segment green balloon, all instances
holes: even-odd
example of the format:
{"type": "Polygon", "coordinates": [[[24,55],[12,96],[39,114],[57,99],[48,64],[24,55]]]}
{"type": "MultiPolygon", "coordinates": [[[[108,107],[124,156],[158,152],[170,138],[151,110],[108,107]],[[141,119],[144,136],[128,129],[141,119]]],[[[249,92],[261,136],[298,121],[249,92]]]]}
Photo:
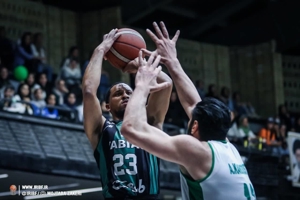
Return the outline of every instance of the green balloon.
{"type": "Polygon", "coordinates": [[[14,71],[14,75],[15,79],[19,81],[23,81],[27,78],[28,74],[28,71],[26,67],[22,66],[19,66],[15,68],[14,71]]]}

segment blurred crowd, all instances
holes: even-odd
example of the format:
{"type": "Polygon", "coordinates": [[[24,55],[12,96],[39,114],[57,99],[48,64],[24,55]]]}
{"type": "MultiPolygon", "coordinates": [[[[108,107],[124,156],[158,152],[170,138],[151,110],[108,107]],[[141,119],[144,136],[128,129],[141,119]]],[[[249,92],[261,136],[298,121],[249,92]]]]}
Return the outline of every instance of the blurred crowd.
{"type": "MultiPolygon", "coordinates": [[[[0,109],[4,111],[48,118],[55,119],[61,119],[76,122],[83,122],[83,111],[81,87],[82,76],[89,62],[88,58],[82,62],[79,48],[75,46],[71,47],[62,60],[60,65],[58,74],[53,73],[53,66],[50,66],[47,59],[47,51],[44,47],[43,42],[43,35],[40,33],[35,33],[25,32],[20,39],[16,41],[12,41],[6,37],[5,31],[5,27],[0,27],[0,109]],[[29,73],[25,81],[17,81],[13,74],[14,69],[19,66],[24,66],[28,69],[29,73]]],[[[219,93],[217,86],[213,84],[206,86],[202,80],[196,80],[195,85],[201,98],[210,97],[214,97],[225,103],[232,112],[232,126],[228,133],[228,137],[236,144],[246,146],[257,145],[261,149],[270,149],[275,153],[288,154],[286,140],[288,131],[300,132],[300,118],[292,117],[285,106],[281,105],[276,113],[265,122],[265,127],[258,131],[252,131],[248,121],[259,117],[255,109],[250,102],[241,102],[241,93],[235,92],[231,95],[230,88],[222,87],[219,93]]],[[[179,101],[176,91],[174,90],[171,95],[169,107],[165,120],[165,123],[179,128],[182,132],[187,128],[188,118],[179,101]]],[[[101,76],[101,82],[98,91],[98,97],[101,102],[101,106],[103,113],[107,118],[111,117],[110,113],[106,110],[104,98],[107,91],[110,86],[109,74],[103,70],[101,76]]]]}
{"type": "MultiPolygon", "coordinates": [[[[0,27],[0,109],[5,111],[43,117],[54,119],[63,119],[71,121],[77,121],[82,122],[83,118],[83,112],[81,86],[81,82],[83,73],[88,64],[88,60],[81,62],[80,52],[79,48],[75,46],[71,47],[67,55],[63,57],[60,65],[58,74],[53,73],[53,66],[48,65],[47,52],[43,44],[43,35],[40,33],[25,32],[19,40],[13,41],[6,37],[5,27],[0,27]],[[14,69],[19,66],[25,66],[28,71],[28,75],[25,81],[17,81],[14,76],[14,69]]],[[[103,99],[106,91],[110,86],[108,73],[103,71],[101,78],[101,85],[98,90],[100,99],[103,99]]]]}

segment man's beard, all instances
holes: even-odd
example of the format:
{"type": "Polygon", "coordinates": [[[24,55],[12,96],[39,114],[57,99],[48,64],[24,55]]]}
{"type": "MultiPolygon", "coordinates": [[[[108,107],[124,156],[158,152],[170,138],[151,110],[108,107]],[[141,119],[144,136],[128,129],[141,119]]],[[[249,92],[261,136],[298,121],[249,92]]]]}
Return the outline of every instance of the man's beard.
{"type": "Polygon", "coordinates": [[[123,119],[124,118],[125,110],[126,109],[121,109],[115,112],[115,116],[119,119],[123,119]]]}

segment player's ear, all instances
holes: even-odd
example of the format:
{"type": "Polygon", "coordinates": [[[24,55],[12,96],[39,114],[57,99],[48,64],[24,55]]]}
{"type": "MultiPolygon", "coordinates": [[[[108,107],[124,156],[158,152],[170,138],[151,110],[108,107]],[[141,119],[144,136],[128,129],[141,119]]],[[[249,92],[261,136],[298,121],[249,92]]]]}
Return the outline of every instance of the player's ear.
{"type": "Polygon", "coordinates": [[[194,135],[197,131],[198,133],[198,121],[196,120],[194,120],[191,130],[191,134],[194,135]]]}
{"type": "Polygon", "coordinates": [[[105,106],[108,111],[110,111],[110,107],[109,103],[105,103],[107,104],[105,106]]]}

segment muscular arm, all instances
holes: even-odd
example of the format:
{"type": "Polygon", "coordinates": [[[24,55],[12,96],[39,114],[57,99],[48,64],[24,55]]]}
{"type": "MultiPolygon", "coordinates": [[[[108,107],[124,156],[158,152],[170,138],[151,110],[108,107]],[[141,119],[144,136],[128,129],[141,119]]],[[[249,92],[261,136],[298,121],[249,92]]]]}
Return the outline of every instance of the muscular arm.
{"type": "Polygon", "coordinates": [[[200,95],[198,93],[193,83],[184,71],[178,59],[177,58],[173,58],[171,59],[166,61],[165,64],[174,82],[179,99],[185,111],[190,119],[191,119],[191,114],[193,109],[197,103],[201,101],[200,95]]]}
{"type": "Polygon", "coordinates": [[[134,91],[128,104],[125,112],[124,121],[121,130],[123,136],[131,143],[147,151],[152,154],[169,161],[177,163],[190,170],[191,166],[197,166],[194,164],[200,160],[205,163],[205,159],[209,159],[206,153],[207,151],[204,145],[196,139],[190,136],[186,135],[181,135],[172,137],[157,128],[151,126],[147,123],[146,110],[145,108],[146,98],[148,94],[144,88],[137,87],[134,91]],[[204,152],[201,153],[202,149],[204,152]],[[195,159],[190,159],[192,157],[195,159]]]}
{"type": "Polygon", "coordinates": [[[157,82],[159,83],[168,82],[170,83],[169,87],[166,88],[157,92],[151,93],[148,100],[147,111],[148,122],[155,127],[162,129],[163,124],[169,105],[170,97],[172,90],[172,81],[168,75],[161,71],[157,78],[157,82]]]}
{"type": "Polygon", "coordinates": [[[101,72],[102,68],[102,64],[104,53],[103,49],[96,48],[88,65],[85,71],[82,84],[83,99],[84,113],[84,124],[85,132],[94,150],[96,147],[98,142],[99,134],[106,119],[102,116],[102,112],[101,108],[100,103],[97,97],[97,90],[100,83],[101,72]]]}

